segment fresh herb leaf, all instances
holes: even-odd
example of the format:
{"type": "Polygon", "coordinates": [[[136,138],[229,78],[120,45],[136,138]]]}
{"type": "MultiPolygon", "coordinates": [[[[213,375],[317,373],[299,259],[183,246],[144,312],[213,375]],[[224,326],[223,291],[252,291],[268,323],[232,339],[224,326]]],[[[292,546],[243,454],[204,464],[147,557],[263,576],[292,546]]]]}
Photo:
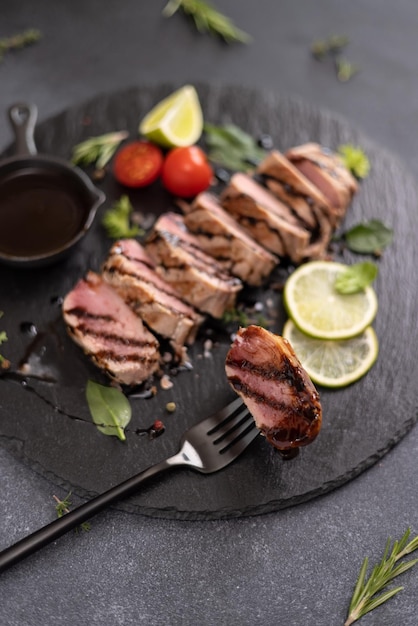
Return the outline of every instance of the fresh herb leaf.
{"type": "Polygon", "coordinates": [[[230,19],[218,11],[210,4],[202,0],[169,0],[162,13],[166,17],[170,17],[180,9],[187,15],[192,18],[197,29],[201,33],[207,33],[221,37],[227,43],[237,42],[244,43],[249,43],[252,39],[247,33],[236,27],[230,19]]]}
{"type": "Polygon", "coordinates": [[[84,165],[95,164],[98,170],[102,170],[112,157],[122,141],[128,137],[128,131],[118,131],[90,138],[78,144],[73,148],[72,159],[72,163],[76,165],[84,165]]]}
{"type": "Polygon", "coordinates": [[[334,286],[338,293],[346,295],[360,292],[373,282],[376,278],[378,273],[378,267],[373,263],[369,261],[355,264],[350,266],[338,275],[335,281],[334,286]]]}
{"type": "Polygon", "coordinates": [[[113,204],[111,208],[106,211],[102,219],[102,224],[106,230],[109,237],[116,239],[133,237],[144,234],[144,231],[137,225],[131,225],[130,217],[133,211],[133,207],[128,196],[123,194],[118,201],[113,204]]]}
{"type": "Polygon", "coordinates": [[[116,436],[123,442],[126,438],[124,430],[131,418],[132,413],[130,403],[124,394],[116,388],[108,387],[99,384],[89,380],[86,389],[86,396],[90,412],[94,422],[99,430],[104,434],[116,436]]]}
{"type": "Polygon", "coordinates": [[[235,125],[229,124],[218,126],[205,123],[204,128],[205,138],[209,160],[223,167],[236,171],[247,171],[264,158],[266,151],[258,146],[253,137],[235,125]]]}
{"type": "MultiPolygon", "coordinates": [[[[55,508],[57,513],[57,517],[60,518],[64,516],[65,514],[69,513],[69,508],[71,505],[70,497],[72,492],[69,492],[65,498],[61,501],[55,494],[53,497],[56,502],[55,508]]],[[[90,522],[83,522],[80,526],[82,530],[88,532],[91,528],[90,522]]]]}
{"type": "Polygon", "coordinates": [[[392,242],[393,236],[393,230],[377,219],[372,219],[370,221],[356,225],[344,234],[344,238],[349,249],[356,253],[380,255],[384,248],[388,246],[392,242]]]}
{"type": "Polygon", "coordinates": [[[3,56],[7,53],[12,51],[16,51],[22,49],[39,41],[42,35],[40,31],[36,29],[28,29],[20,33],[8,37],[0,39],[0,63],[3,59],[3,56]]]}
{"type": "Polygon", "coordinates": [[[398,587],[385,591],[377,596],[387,585],[391,581],[398,576],[414,566],[418,561],[418,559],[414,559],[398,564],[398,561],[414,551],[418,549],[418,536],[408,543],[411,529],[407,529],[400,541],[395,541],[391,549],[391,538],[388,539],[382,559],[372,570],[368,578],[366,578],[368,565],[368,561],[367,556],[363,561],[350,604],[349,609],[348,616],[344,626],[349,626],[369,612],[373,610],[385,602],[404,588],[398,587]]]}
{"type": "Polygon", "coordinates": [[[359,72],[360,68],[349,61],[343,57],[337,57],[335,61],[336,69],[337,73],[337,77],[340,82],[346,82],[350,80],[355,74],[359,72]]]}
{"type": "Polygon", "coordinates": [[[369,159],[365,153],[360,147],[349,144],[343,144],[338,147],[338,152],[346,166],[357,179],[364,179],[369,175],[370,169],[370,163],[369,159]]]}

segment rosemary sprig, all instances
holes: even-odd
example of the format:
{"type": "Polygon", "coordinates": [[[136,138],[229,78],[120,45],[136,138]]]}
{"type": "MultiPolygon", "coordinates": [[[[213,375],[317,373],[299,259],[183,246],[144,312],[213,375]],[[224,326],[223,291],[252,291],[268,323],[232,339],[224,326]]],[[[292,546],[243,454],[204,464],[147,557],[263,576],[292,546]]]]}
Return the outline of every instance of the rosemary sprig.
{"type": "Polygon", "coordinates": [[[126,131],[117,131],[90,138],[74,146],[72,156],[72,163],[76,165],[87,165],[95,163],[98,170],[102,170],[112,157],[122,141],[127,138],[129,133],[126,131]]]}
{"type": "MultiPolygon", "coordinates": [[[[58,518],[62,518],[65,514],[70,513],[69,508],[71,505],[70,497],[71,493],[70,491],[64,499],[65,500],[60,500],[57,496],[53,495],[53,498],[56,502],[55,508],[58,518]]],[[[91,526],[89,522],[83,522],[80,526],[81,529],[87,532],[91,530],[91,526]]]]}
{"type": "Polygon", "coordinates": [[[144,231],[137,225],[131,225],[130,217],[133,211],[133,207],[128,196],[126,195],[122,195],[119,200],[114,203],[111,208],[106,211],[102,220],[102,224],[106,230],[109,237],[116,239],[133,237],[144,234],[144,231]]]}
{"type": "Polygon", "coordinates": [[[28,29],[20,33],[11,36],[0,39],[0,63],[3,59],[3,56],[8,52],[19,50],[35,43],[39,40],[42,36],[40,31],[35,29],[28,29]]]}
{"type": "Polygon", "coordinates": [[[180,9],[187,15],[192,18],[197,29],[201,33],[207,33],[221,37],[227,43],[237,42],[244,43],[249,43],[251,38],[247,33],[236,27],[232,20],[222,14],[211,5],[203,0],[169,0],[162,13],[166,17],[170,17],[180,9]]]}
{"type": "Polygon", "coordinates": [[[404,587],[397,587],[380,593],[393,579],[414,566],[418,561],[418,559],[414,559],[398,564],[398,561],[414,551],[418,549],[418,536],[408,543],[410,532],[408,528],[400,541],[395,541],[391,550],[391,537],[387,540],[384,554],[381,561],[372,570],[367,581],[366,578],[368,563],[368,557],[364,559],[357,581],[349,608],[348,616],[344,626],[349,626],[369,612],[373,610],[401,591],[404,587]]]}

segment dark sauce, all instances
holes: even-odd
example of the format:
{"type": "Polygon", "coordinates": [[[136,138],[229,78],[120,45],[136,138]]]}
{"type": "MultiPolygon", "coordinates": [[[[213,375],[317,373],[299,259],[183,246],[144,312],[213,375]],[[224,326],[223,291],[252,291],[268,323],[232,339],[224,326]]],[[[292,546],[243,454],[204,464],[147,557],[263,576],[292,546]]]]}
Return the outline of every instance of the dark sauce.
{"type": "Polygon", "coordinates": [[[44,254],[59,249],[73,239],[82,228],[85,222],[87,213],[85,202],[78,192],[74,182],[54,171],[48,172],[32,169],[22,172],[17,172],[0,180],[0,252],[13,256],[30,257],[44,254]]]}

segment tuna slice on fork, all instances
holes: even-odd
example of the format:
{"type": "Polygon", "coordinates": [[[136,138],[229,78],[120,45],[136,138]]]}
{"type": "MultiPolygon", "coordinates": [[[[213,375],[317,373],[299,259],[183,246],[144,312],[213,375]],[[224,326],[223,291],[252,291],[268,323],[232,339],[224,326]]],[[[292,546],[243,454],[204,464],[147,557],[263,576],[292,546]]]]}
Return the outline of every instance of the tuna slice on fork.
{"type": "Polygon", "coordinates": [[[147,325],[150,329],[163,337],[168,338],[173,349],[180,361],[184,360],[184,345],[193,343],[199,328],[204,320],[195,310],[180,299],[171,285],[165,281],[157,272],[154,263],[140,243],[133,239],[122,239],[113,245],[103,267],[102,276],[119,294],[130,307],[147,325]]]}
{"type": "Polygon", "coordinates": [[[242,282],[237,278],[232,276],[223,269],[216,260],[207,254],[201,249],[198,239],[188,232],[181,215],[170,212],[162,215],[155,224],[146,244],[146,250],[156,264],[157,270],[164,279],[171,284],[182,299],[202,312],[207,313],[216,318],[221,318],[225,311],[234,308],[238,292],[242,289],[242,282]]]}
{"type": "Polygon", "coordinates": [[[301,365],[292,348],[287,340],[260,327],[254,325],[240,329],[227,355],[225,367],[228,380],[233,389],[240,395],[247,406],[261,432],[272,445],[281,451],[288,452],[309,444],[315,439],[319,432],[322,420],[322,410],[317,390],[301,365]]]}
{"type": "Polygon", "coordinates": [[[100,369],[116,382],[126,385],[137,385],[149,378],[159,367],[160,358],[157,339],[144,327],[142,322],[115,291],[98,275],[89,271],[66,296],[63,303],[63,316],[70,336],[84,351],[100,369]]]}

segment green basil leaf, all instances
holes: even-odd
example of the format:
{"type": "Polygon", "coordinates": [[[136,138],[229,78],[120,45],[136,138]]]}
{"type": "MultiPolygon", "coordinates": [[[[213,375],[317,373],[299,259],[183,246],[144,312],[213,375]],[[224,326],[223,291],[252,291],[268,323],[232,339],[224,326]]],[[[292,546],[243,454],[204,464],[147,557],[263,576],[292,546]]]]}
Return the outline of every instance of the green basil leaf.
{"type": "Polygon", "coordinates": [[[124,430],[131,418],[132,413],[130,404],[127,398],[122,392],[115,388],[104,386],[89,380],[86,389],[86,396],[88,404],[93,421],[101,432],[107,435],[117,436],[123,442],[126,438],[124,430]]]}
{"type": "Polygon", "coordinates": [[[366,261],[361,263],[355,264],[349,267],[338,275],[334,284],[336,290],[341,294],[347,295],[356,293],[361,291],[373,282],[377,276],[378,270],[377,265],[369,261],[366,261]]]}
{"type": "Polygon", "coordinates": [[[344,235],[347,245],[351,251],[366,254],[380,254],[382,250],[392,242],[393,236],[393,230],[377,219],[372,219],[370,221],[357,225],[348,231],[344,235]]]}

